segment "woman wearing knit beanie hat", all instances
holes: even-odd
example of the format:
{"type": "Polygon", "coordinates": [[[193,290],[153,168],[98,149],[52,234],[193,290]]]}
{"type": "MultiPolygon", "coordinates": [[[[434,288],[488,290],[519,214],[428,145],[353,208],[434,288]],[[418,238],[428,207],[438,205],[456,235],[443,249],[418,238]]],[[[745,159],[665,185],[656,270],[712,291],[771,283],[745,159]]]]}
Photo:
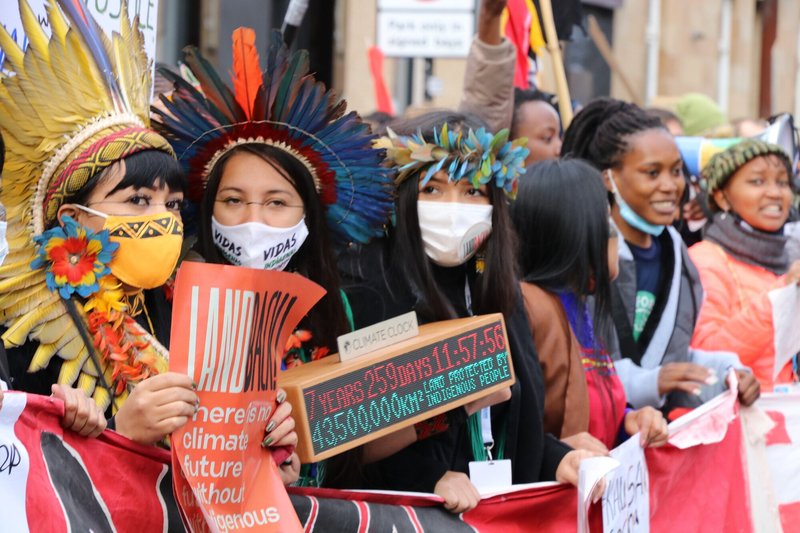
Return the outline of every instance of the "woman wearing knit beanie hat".
{"type": "Polygon", "coordinates": [[[724,112],[714,100],[702,93],[689,93],[680,98],[675,108],[675,112],[683,126],[684,134],[688,136],[723,137],[729,137],[733,135],[733,131],[724,112]]]}
{"type": "Polygon", "coordinates": [[[770,392],[775,384],[796,381],[797,376],[788,360],[774,376],[775,359],[771,301],[768,295],[770,290],[800,281],[800,260],[790,264],[786,249],[787,237],[782,233],[793,197],[790,160],[779,146],[750,138],[712,157],[702,172],[708,189],[710,207],[715,213],[712,224],[706,232],[704,241],[692,247],[688,252],[699,271],[706,297],[703,303],[692,341],[693,347],[737,352],[743,363],[751,368],[765,390],[770,392]]]}

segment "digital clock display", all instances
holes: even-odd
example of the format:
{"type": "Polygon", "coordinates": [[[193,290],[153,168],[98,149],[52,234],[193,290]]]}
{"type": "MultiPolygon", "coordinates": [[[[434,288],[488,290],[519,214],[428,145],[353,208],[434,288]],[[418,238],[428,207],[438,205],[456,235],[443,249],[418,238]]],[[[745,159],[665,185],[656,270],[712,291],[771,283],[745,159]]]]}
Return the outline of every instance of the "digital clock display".
{"type": "Polygon", "coordinates": [[[451,403],[485,389],[513,380],[506,340],[502,324],[500,320],[340,376],[304,389],[303,393],[314,452],[318,454],[379,430],[451,403]]]}

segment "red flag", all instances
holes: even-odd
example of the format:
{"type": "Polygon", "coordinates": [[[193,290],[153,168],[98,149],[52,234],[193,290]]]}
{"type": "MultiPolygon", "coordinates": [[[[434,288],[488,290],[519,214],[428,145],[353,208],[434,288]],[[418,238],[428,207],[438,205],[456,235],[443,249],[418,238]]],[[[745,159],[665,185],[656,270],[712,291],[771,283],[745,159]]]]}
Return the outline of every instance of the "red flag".
{"type": "Polygon", "coordinates": [[[505,32],[506,37],[513,43],[516,48],[515,72],[514,85],[522,89],[527,89],[529,85],[528,80],[528,54],[530,46],[531,13],[525,0],[508,0],[507,8],[508,16],[508,21],[506,25],[505,32]]]}
{"type": "Polygon", "coordinates": [[[181,530],[182,526],[173,497],[168,465],[169,452],[156,447],[138,445],[111,431],[107,431],[95,439],[89,439],[62,428],[60,421],[64,413],[63,402],[49,397],[7,392],[0,410],[0,496],[3,512],[1,530],[8,531],[55,532],[64,531],[133,532],[181,530]]]}
{"type": "Polygon", "coordinates": [[[371,46],[368,50],[368,57],[374,86],[376,101],[377,111],[385,113],[394,116],[394,109],[392,101],[388,91],[383,73],[383,53],[377,46],[371,46]]]}

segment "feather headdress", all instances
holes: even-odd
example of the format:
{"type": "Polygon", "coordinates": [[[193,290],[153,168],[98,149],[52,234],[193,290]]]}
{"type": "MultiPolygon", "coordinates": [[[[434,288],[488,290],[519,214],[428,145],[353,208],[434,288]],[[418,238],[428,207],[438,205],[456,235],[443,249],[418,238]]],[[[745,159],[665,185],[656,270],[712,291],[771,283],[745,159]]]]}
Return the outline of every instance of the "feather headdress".
{"type": "Polygon", "coordinates": [[[393,188],[389,170],[381,166],[383,151],[372,148],[374,138],[369,128],[354,111],[345,115],[346,103],[314,79],[309,72],[308,53],[304,50],[290,53],[285,46],[279,32],[273,32],[263,72],[255,45],[255,33],[249,28],[238,28],[233,35],[233,92],[229,89],[207,61],[192,46],[184,50],[183,62],[198,83],[197,87],[183,78],[165,70],[162,74],[174,82],[174,92],[168,96],[161,95],[162,108],[154,108],[156,127],[170,140],[189,177],[189,196],[199,202],[210,172],[225,153],[241,144],[266,144],[285,151],[306,167],[312,176],[324,207],[329,227],[339,242],[363,242],[380,235],[391,213],[393,188]]]}
{"type": "MultiPolygon", "coordinates": [[[[98,379],[109,384],[115,380],[110,365],[97,365],[75,321],[86,320],[71,309],[72,303],[48,287],[46,269],[31,265],[39,255],[43,233],[55,223],[58,209],[65,200],[83,188],[91,177],[122,158],[142,150],[154,149],[173,154],[167,140],[149,129],[150,72],[137,19],[131,23],[127,15],[127,2],[122,2],[119,31],[108,38],[85,9],[82,0],[48,0],[46,23],[51,33],[49,38],[26,0],[19,0],[20,17],[29,46],[24,51],[1,25],[0,46],[6,58],[0,77],[0,126],[7,150],[0,201],[7,209],[10,252],[0,270],[0,322],[7,328],[2,338],[7,348],[20,346],[29,339],[40,343],[28,371],[44,368],[55,354],[64,359],[58,382],[76,383],[105,407],[111,401],[107,388],[95,386],[98,379]]],[[[148,337],[145,332],[131,325],[135,339],[148,337]]],[[[162,357],[167,352],[159,347],[162,357]]]]}

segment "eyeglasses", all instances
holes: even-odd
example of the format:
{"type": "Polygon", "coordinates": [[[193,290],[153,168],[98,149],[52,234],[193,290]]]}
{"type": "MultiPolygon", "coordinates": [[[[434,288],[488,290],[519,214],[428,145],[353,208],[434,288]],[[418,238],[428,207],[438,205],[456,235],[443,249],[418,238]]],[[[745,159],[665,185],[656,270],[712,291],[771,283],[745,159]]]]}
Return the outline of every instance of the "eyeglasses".
{"type": "Polygon", "coordinates": [[[297,209],[304,210],[304,205],[291,205],[282,200],[271,199],[264,201],[247,201],[237,198],[227,198],[221,199],[217,198],[215,202],[223,205],[225,210],[231,213],[239,214],[244,212],[249,206],[254,205],[260,206],[262,214],[267,220],[276,221],[282,221],[292,219],[298,216],[297,209]]]}

